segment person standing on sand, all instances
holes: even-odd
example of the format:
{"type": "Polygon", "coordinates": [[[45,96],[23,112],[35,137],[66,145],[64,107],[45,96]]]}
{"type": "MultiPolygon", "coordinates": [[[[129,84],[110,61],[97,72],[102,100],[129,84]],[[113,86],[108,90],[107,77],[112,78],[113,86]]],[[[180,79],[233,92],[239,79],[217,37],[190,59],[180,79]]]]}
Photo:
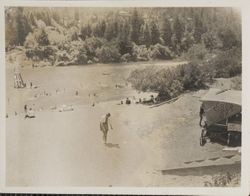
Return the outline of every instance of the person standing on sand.
{"type": "Polygon", "coordinates": [[[109,130],[109,125],[111,129],[113,129],[111,124],[110,121],[111,114],[110,113],[106,113],[108,114],[102,116],[101,118],[100,125],[100,129],[103,133],[103,141],[105,145],[107,142],[107,134],[109,130]]]}
{"type": "Polygon", "coordinates": [[[24,107],[24,111],[26,115],[27,113],[27,105],[25,103],[24,107]]]}

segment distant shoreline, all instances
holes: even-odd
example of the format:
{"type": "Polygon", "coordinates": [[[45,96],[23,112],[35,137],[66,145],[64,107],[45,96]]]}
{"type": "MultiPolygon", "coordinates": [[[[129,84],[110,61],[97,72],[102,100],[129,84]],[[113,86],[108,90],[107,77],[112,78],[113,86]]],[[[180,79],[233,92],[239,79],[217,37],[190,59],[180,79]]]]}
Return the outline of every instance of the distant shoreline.
{"type": "MultiPolygon", "coordinates": [[[[114,63],[116,62],[110,63],[101,63],[83,64],[76,64],[61,66],[53,66],[55,65],[49,66],[38,66],[34,68],[37,69],[35,68],[51,67],[76,67],[103,66],[130,66],[135,64],[144,65],[148,65],[152,64],[152,66],[157,65],[163,65],[166,63],[173,63],[174,65],[178,63],[178,65],[181,64],[185,64],[189,62],[189,61],[176,58],[177,59],[165,60],[157,60],[139,61],[121,62],[114,63]]],[[[39,63],[39,61],[27,60],[25,58],[24,62],[23,60],[19,60],[22,62],[18,62],[21,64],[21,68],[24,69],[28,67],[31,67],[31,64],[36,63],[34,64],[39,63]],[[24,65],[24,64],[28,64],[29,65],[24,65]]],[[[12,68],[11,64],[8,60],[8,59],[10,55],[12,56],[15,54],[11,53],[15,51],[13,50],[6,52],[6,56],[5,54],[6,60],[6,69],[11,68],[12,68]]],[[[14,60],[13,65],[15,64],[16,60],[14,60]]],[[[20,51],[16,51],[19,52],[20,54],[20,51]]]]}

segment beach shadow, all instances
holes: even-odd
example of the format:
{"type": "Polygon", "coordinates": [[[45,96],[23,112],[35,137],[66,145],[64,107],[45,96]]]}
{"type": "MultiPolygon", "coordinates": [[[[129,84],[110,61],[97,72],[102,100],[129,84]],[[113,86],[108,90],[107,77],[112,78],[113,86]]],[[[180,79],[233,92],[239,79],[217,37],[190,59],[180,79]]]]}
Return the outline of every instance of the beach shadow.
{"type": "Polygon", "coordinates": [[[119,144],[106,143],[105,146],[111,148],[120,148],[119,144]]]}

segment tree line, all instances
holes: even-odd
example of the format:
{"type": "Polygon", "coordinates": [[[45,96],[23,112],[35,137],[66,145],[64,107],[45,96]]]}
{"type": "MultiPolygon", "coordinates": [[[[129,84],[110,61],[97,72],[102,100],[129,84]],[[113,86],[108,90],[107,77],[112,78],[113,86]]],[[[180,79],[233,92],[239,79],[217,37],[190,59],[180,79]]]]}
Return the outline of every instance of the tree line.
{"type": "MultiPolygon", "coordinates": [[[[136,46],[140,46],[140,52],[146,51],[151,54],[147,56],[158,56],[164,59],[177,57],[185,53],[192,53],[198,45],[198,51],[204,48],[208,52],[215,50],[226,50],[235,47],[241,47],[241,24],[240,15],[231,8],[123,8],[117,8],[105,10],[104,7],[101,13],[93,11],[88,13],[85,8],[70,8],[36,9],[19,7],[17,8],[6,8],[5,12],[6,38],[6,47],[10,46],[25,45],[28,35],[34,33],[39,28],[38,21],[42,21],[46,26],[42,28],[53,27],[63,35],[68,35],[63,42],[79,41],[83,42],[92,38],[102,40],[106,47],[110,49],[116,49],[121,57],[128,55],[132,56],[136,46]],[[157,51],[153,47],[157,44],[157,51]],[[155,54],[151,55],[153,49],[155,54]],[[64,28],[64,32],[59,30],[64,28]]],[[[39,45],[53,45],[46,30],[42,30],[41,37],[35,38],[39,45]]]]}

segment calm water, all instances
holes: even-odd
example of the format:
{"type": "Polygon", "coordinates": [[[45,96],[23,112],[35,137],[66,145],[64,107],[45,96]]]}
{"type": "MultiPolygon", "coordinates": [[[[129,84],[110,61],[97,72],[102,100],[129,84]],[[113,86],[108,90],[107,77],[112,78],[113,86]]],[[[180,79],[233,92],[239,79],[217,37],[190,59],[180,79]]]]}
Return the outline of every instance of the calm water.
{"type": "Polygon", "coordinates": [[[185,62],[167,61],[161,61],[157,62],[141,62],[125,64],[100,64],[80,66],[57,67],[29,68],[31,67],[21,69],[21,73],[24,81],[28,87],[24,89],[13,89],[14,80],[13,82],[14,74],[12,68],[7,69],[7,113],[22,112],[25,104],[37,110],[42,109],[47,109],[64,104],[70,105],[68,104],[76,105],[97,103],[103,101],[116,100],[120,100],[133,95],[135,91],[126,80],[132,70],[149,66],[164,67],[171,67],[185,62]],[[29,89],[31,81],[33,86],[38,86],[34,89],[29,89]]]}

